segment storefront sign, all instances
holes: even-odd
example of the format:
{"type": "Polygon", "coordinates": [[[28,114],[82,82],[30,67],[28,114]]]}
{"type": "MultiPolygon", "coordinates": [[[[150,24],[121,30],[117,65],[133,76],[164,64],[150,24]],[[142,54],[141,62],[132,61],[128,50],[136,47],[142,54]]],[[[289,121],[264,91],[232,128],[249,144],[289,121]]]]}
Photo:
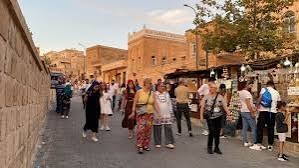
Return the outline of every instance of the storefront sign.
{"type": "Polygon", "coordinates": [[[288,95],[291,96],[299,96],[299,87],[289,87],[288,90],[288,95]]]}

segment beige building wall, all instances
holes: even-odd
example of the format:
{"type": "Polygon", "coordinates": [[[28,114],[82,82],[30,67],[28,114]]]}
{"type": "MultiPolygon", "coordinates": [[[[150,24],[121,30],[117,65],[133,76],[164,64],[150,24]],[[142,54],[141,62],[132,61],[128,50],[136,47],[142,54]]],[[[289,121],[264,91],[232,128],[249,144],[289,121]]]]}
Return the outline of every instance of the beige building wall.
{"type": "Polygon", "coordinates": [[[122,64],[120,67],[116,66],[115,66],[111,68],[115,63],[117,66],[117,62],[121,60],[127,60],[128,56],[128,51],[126,50],[110,47],[99,45],[93,47],[87,48],[87,77],[90,78],[96,78],[100,80],[104,80],[106,82],[111,82],[112,79],[116,79],[117,73],[118,75],[117,69],[123,69],[122,64]],[[109,68],[107,69],[110,65],[110,69],[109,68]],[[101,69],[104,68],[104,71],[101,69]],[[105,75],[103,74],[105,71],[105,75]],[[108,74],[109,71],[109,76],[108,74]]]}
{"type": "Polygon", "coordinates": [[[137,32],[129,35],[128,44],[128,50],[129,54],[128,59],[128,79],[137,80],[141,83],[143,79],[148,77],[153,79],[155,81],[161,78],[162,80],[165,74],[173,72],[177,69],[193,69],[195,66],[194,58],[187,55],[186,40],[184,35],[181,35],[153,30],[145,28],[137,32]]]}

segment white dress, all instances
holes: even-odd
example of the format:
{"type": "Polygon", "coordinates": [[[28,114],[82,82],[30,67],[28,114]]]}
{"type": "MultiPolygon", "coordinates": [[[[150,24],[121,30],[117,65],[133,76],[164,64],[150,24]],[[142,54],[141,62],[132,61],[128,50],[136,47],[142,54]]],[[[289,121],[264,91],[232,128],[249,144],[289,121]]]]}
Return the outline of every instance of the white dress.
{"type": "Polygon", "coordinates": [[[109,93],[103,92],[103,96],[100,98],[101,110],[101,114],[105,114],[109,115],[113,114],[111,106],[112,99],[112,95],[108,92],[109,93]],[[109,99],[111,100],[108,100],[109,99]]]}

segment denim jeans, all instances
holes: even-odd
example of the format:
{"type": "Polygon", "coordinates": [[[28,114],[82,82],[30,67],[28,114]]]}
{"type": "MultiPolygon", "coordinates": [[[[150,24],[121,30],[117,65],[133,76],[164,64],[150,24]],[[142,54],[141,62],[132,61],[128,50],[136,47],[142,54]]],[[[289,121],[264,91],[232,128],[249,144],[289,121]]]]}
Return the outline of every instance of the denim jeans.
{"type": "Polygon", "coordinates": [[[248,142],[247,135],[248,127],[252,128],[251,129],[251,131],[253,135],[253,140],[254,142],[252,143],[256,144],[257,142],[257,127],[255,118],[252,117],[250,112],[241,112],[242,121],[243,125],[242,132],[243,138],[243,142],[246,143],[248,142]]]}

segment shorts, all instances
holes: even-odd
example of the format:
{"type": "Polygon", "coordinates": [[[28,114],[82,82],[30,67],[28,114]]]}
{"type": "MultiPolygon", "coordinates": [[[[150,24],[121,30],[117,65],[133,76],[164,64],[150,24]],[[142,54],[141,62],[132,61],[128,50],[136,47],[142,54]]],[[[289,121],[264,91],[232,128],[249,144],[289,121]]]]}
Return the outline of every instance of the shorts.
{"type": "Polygon", "coordinates": [[[277,133],[278,135],[279,142],[285,142],[286,140],[286,133],[277,133]]]}

